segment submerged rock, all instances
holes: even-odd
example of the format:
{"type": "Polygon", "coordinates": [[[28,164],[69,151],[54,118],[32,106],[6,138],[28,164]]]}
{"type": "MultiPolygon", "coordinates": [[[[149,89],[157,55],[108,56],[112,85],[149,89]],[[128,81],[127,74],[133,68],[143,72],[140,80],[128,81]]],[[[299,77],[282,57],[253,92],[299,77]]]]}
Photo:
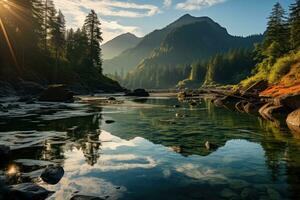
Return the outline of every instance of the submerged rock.
{"type": "Polygon", "coordinates": [[[288,126],[291,130],[295,132],[300,133],[300,108],[298,109],[293,112],[289,114],[286,121],[288,126]]]}
{"type": "Polygon", "coordinates": [[[105,200],[102,198],[90,196],[80,195],[76,195],[74,196],[69,200],[105,200]]]}
{"type": "Polygon", "coordinates": [[[1,145],[0,146],[0,158],[3,159],[7,159],[9,157],[10,153],[10,147],[9,146],[1,145]]]}
{"type": "Polygon", "coordinates": [[[111,124],[116,122],[113,120],[106,120],[105,123],[107,124],[111,124]]]}
{"type": "Polygon", "coordinates": [[[23,184],[14,185],[9,188],[9,192],[8,196],[10,196],[6,199],[19,200],[43,200],[47,198],[50,194],[53,194],[53,192],[49,191],[44,188],[32,183],[21,183],[23,184]]]}
{"type": "Polygon", "coordinates": [[[50,166],[45,169],[44,170],[41,175],[42,180],[47,183],[52,185],[56,184],[60,181],[64,174],[64,169],[62,167],[58,166],[50,166]]]}
{"type": "Polygon", "coordinates": [[[133,91],[128,92],[124,95],[127,96],[131,96],[144,97],[148,97],[151,95],[144,89],[136,89],[133,91]]]}
{"type": "Polygon", "coordinates": [[[39,101],[54,102],[73,102],[74,100],[74,94],[70,91],[63,85],[51,85],[40,95],[39,100],[39,101]]]}

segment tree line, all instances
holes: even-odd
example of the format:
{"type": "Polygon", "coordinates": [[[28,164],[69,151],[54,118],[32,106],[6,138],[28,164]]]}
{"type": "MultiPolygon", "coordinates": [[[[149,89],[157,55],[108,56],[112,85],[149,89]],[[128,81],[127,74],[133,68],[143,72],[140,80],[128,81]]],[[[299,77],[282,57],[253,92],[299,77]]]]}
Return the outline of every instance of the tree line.
{"type": "Polygon", "coordinates": [[[99,77],[102,76],[102,64],[100,43],[103,42],[101,28],[101,24],[95,11],[91,10],[87,16],[82,27],[75,30],[71,29],[67,30],[65,18],[62,12],[56,9],[53,0],[9,0],[0,2],[0,66],[1,64],[0,75],[0,79],[24,79],[50,83],[56,83],[65,82],[65,79],[73,79],[80,76],[81,71],[90,71],[98,73],[99,77]]]}

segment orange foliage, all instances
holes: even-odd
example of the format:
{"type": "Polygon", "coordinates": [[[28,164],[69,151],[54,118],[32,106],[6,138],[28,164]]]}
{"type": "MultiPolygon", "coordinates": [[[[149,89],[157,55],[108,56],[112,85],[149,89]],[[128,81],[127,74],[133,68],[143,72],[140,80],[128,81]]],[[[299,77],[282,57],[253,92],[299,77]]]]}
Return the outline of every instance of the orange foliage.
{"type": "Polygon", "coordinates": [[[268,88],[264,91],[260,93],[260,96],[269,97],[276,97],[285,95],[289,94],[300,93],[300,63],[297,63],[291,67],[291,69],[289,73],[283,77],[279,83],[268,88]]]}

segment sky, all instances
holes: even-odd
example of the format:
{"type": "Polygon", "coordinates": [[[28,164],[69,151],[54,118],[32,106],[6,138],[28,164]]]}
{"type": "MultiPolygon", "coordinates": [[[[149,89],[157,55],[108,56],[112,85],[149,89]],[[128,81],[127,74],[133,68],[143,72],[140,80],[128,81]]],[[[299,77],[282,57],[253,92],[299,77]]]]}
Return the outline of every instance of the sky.
{"type": "Polygon", "coordinates": [[[62,11],[66,18],[68,28],[76,28],[81,27],[84,21],[85,17],[91,9],[95,10],[102,24],[104,43],[123,33],[129,32],[141,37],[151,32],[156,29],[160,29],[187,13],[198,17],[203,16],[207,16],[211,18],[227,29],[230,34],[240,36],[244,36],[261,33],[265,31],[267,20],[273,6],[276,2],[280,2],[285,9],[288,10],[289,5],[296,0],[54,0],[56,7],[62,11]]]}

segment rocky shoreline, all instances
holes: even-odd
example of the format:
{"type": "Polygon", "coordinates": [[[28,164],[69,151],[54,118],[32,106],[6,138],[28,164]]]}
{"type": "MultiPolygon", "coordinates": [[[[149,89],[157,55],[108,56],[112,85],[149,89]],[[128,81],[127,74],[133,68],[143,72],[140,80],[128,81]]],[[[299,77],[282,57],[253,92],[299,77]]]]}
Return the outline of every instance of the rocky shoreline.
{"type": "Polygon", "coordinates": [[[242,90],[234,90],[236,91],[221,89],[205,89],[185,91],[178,93],[178,99],[180,100],[187,101],[192,103],[194,102],[201,101],[201,99],[208,99],[212,102],[219,107],[223,107],[240,112],[245,113],[252,114],[256,114],[267,120],[274,121],[278,119],[282,118],[286,119],[286,123],[293,133],[294,132],[300,135],[300,93],[295,93],[282,95],[274,97],[260,95],[260,92],[264,90],[268,87],[266,82],[261,81],[254,84],[250,87],[246,89],[242,90]]]}

